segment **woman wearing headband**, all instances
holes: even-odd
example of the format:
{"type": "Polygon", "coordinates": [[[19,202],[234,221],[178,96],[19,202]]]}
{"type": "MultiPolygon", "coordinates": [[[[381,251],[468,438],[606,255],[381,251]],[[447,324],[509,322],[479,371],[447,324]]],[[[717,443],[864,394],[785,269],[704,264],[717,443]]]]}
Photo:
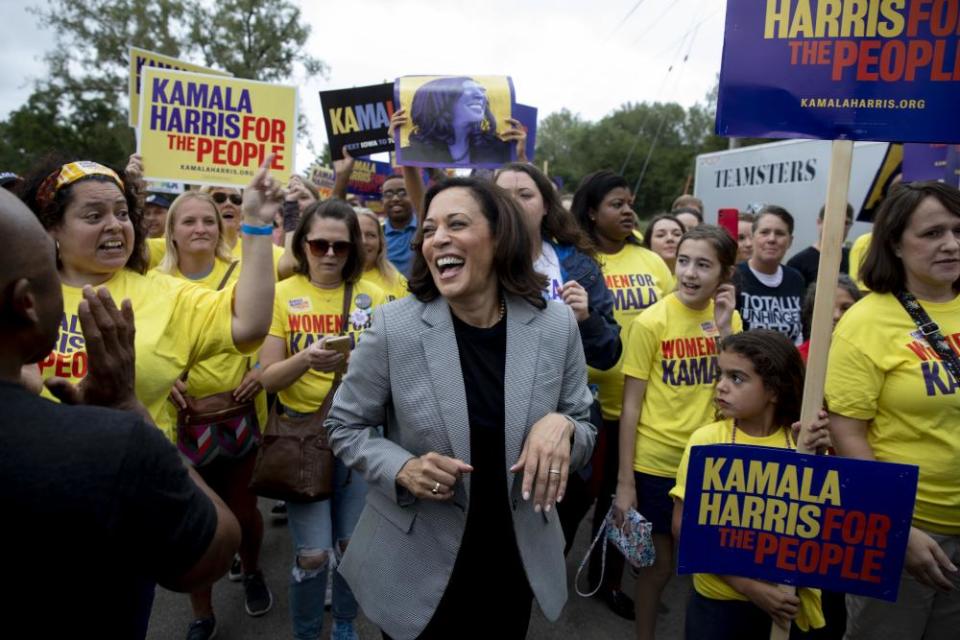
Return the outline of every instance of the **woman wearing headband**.
{"type": "Polygon", "coordinates": [[[270,236],[278,189],[264,168],[259,171],[247,190],[242,209],[242,241],[246,253],[237,283],[217,293],[147,269],[141,215],[133,186],[112,169],[88,160],[59,164],[37,166],[18,192],[56,242],[65,313],[55,350],[39,364],[43,379],[61,378],[78,383],[86,374],[85,342],[79,330],[77,311],[84,286],[104,286],[116,300],[129,299],[136,317],[136,392],[158,426],[173,438],[173,425],[163,407],[176,379],[194,363],[222,353],[247,354],[258,348],[270,325],[270,304],[274,291],[270,236]]]}

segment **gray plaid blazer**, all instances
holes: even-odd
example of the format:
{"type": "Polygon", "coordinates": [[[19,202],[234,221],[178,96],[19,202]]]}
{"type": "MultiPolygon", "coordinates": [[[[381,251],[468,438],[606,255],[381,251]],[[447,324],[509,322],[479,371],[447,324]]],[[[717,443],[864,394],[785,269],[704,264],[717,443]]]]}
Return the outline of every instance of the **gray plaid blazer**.
{"type": "MultiPolygon", "coordinates": [[[[449,582],[465,528],[469,497],[469,474],[456,485],[454,498],[447,502],[418,501],[396,485],[395,478],[407,460],[432,451],[471,462],[468,412],[461,366],[449,307],[442,297],[425,304],[410,296],[375,309],[371,326],[360,339],[326,422],[335,454],[350,467],[363,473],[370,485],[365,506],[339,568],[368,618],[396,640],[417,638],[431,619],[449,582]],[[373,429],[385,424],[385,438],[373,429]]],[[[563,304],[552,302],[541,312],[519,297],[508,297],[505,385],[505,453],[507,469],[517,460],[529,428],[544,415],[555,411],[569,416],[576,424],[570,470],[585,466],[593,449],[597,430],[588,421],[591,397],[578,327],[571,311],[563,304]]],[[[510,498],[517,545],[533,592],[547,619],[556,620],[567,598],[564,538],[556,511],[535,513],[532,504],[521,499],[522,474],[507,473],[504,479],[510,498]]],[[[491,572],[497,572],[497,558],[491,558],[491,572]]]]}

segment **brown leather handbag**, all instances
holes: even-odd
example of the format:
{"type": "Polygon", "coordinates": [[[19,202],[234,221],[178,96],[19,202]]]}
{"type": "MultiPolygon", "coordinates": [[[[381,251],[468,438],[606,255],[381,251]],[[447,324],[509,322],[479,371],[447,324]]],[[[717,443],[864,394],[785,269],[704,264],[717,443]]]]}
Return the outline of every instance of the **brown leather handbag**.
{"type": "MultiPolygon", "coordinates": [[[[248,454],[260,440],[259,423],[254,399],[241,402],[234,399],[232,390],[201,397],[194,397],[184,392],[185,408],[178,408],[176,429],[178,450],[196,467],[202,467],[219,457],[238,459],[248,454]]],[[[223,289],[238,264],[235,260],[229,267],[216,289],[218,291],[223,289]]],[[[185,383],[189,372],[185,371],[180,378],[185,383]]],[[[250,359],[247,357],[247,371],[250,367],[250,359]]]]}
{"type": "MultiPolygon", "coordinates": [[[[329,444],[327,431],[323,424],[332,406],[333,399],[341,380],[341,373],[337,372],[331,387],[317,411],[305,416],[289,416],[278,410],[279,400],[271,410],[258,452],[250,487],[255,494],[265,497],[297,503],[319,502],[332,496],[334,488],[334,456],[329,444]]],[[[342,318],[342,328],[347,328],[349,305],[352,295],[352,283],[346,283],[344,292],[342,318]]]]}

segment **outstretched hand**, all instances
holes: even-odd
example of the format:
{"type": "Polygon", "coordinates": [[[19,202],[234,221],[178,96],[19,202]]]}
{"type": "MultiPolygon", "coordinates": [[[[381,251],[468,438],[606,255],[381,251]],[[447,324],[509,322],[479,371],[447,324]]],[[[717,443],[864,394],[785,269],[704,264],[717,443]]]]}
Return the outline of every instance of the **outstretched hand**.
{"type": "Polygon", "coordinates": [[[247,187],[243,191],[242,209],[244,221],[265,226],[272,225],[276,214],[280,209],[283,199],[283,192],[280,185],[270,174],[270,167],[274,160],[274,154],[270,154],[265,160],[247,187]]]}
{"type": "Polygon", "coordinates": [[[129,410],[143,410],[135,394],[135,325],[131,302],[125,299],[118,310],[107,288],[95,290],[88,285],[83,288],[82,299],[78,306],[78,315],[85,342],[87,358],[87,374],[77,385],[64,378],[52,378],[44,382],[52,394],[66,404],[96,405],[129,410]]]}

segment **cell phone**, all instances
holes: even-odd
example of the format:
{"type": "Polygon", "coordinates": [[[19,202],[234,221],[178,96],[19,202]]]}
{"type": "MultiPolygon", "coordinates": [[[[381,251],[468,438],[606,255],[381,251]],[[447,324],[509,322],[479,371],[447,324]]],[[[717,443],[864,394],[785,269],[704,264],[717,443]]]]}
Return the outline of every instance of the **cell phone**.
{"type": "Polygon", "coordinates": [[[718,212],[718,225],[726,229],[734,241],[738,241],[739,214],[739,210],[735,208],[721,208],[718,212]]]}
{"type": "Polygon", "coordinates": [[[323,348],[325,349],[338,351],[344,355],[348,355],[351,349],[352,344],[352,340],[350,336],[330,336],[323,339],[323,348]]]}

